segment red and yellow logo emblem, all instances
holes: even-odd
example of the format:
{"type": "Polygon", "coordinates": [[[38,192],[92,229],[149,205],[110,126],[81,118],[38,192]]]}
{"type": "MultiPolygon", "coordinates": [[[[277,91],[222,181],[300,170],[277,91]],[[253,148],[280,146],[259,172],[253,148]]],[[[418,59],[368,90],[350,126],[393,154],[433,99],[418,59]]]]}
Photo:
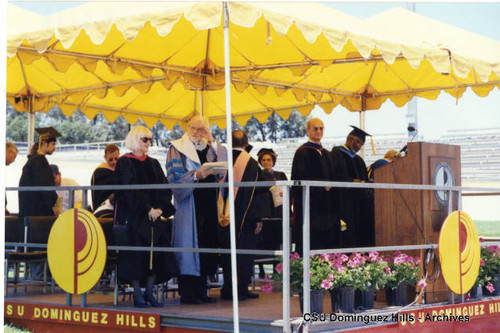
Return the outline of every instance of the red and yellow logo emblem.
{"type": "Polygon", "coordinates": [[[469,215],[462,211],[455,211],[447,217],[442,226],[439,238],[439,254],[443,276],[449,288],[456,294],[463,294],[469,291],[474,284],[478,275],[480,263],[480,246],[477,231],[473,222],[469,215]]]}
{"type": "Polygon", "coordinates": [[[60,287],[65,291],[72,294],[81,294],[87,292],[97,283],[101,276],[106,262],[107,246],[105,237],[102,228],[97,220],[89,211],[82,209],[70,209],[62,214],[55,222],[50,232],[47,249],[48,261],[52,275],[60,287]]]}

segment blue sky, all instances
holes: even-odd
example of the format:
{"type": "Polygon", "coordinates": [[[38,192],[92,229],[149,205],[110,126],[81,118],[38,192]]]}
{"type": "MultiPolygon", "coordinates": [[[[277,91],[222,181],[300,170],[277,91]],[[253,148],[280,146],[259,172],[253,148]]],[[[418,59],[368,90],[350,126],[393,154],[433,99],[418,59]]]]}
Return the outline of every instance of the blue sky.
{"type": "MultiPolygon", "coordinates": [[[[485,98],[479,98],[469,89],[458,102],[443,92],[435,102],[418,98],[418,127],[421,138],[435,138],[441,136],[447,130],[468,129],[500,128],[500,90],[496,88],[485,98]]],[[[500,3],[470,3],[463,2],[459,3],[417,2],[414,10],[419,14],[493,39],[500,40],[500,3]]],[[[407,125],[406,114],[407,107],[397,108],[390,102],[386,102],[379,111],[370,111],[366,113],[366,130],[373,134],[396,133],[404,133],[407,125]]],[[[351,113],[341,107],[336,107],[330,115],[326,115],[321,109],[314,109],[313,115],[322,118],[326,126],[325,136],[334,137],[342,136],[349,131],[348,124],[359,124],[359,117],[357,113],[351,113]]],[[[325,4],[353,16],[363,19],[397,7],[407,8],[407,3],[401,2],[359,2],[353,3],[340,2],[325,4]]],[[[9,2],[42,15],[49,15],[55,12],[79,5],[83,2],[51,2],[47,1],[31,2],[10,1],[9,2]]]]}

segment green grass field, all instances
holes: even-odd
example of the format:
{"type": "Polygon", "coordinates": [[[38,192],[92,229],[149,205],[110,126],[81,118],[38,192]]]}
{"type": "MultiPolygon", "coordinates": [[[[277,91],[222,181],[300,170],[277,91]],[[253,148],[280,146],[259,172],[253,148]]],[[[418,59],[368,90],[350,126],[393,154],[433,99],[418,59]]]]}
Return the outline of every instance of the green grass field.
{"type": "Polygon", "coordinates": [[[475,224],[478,232],[478,235],[483,236],[494,237],[492,236],[500,237],[500,221],[474,221],[475,224]]]}

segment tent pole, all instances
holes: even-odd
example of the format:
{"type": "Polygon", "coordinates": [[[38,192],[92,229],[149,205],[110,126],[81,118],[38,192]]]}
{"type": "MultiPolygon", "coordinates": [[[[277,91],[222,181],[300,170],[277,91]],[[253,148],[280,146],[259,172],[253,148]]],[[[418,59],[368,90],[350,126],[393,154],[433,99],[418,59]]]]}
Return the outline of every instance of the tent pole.
{"type": "Polygon", "coordinates": [[[35,115],[33,111],[33,108],[32,97],[30,94],[28,100],[29,105],[28,118],[28,130],[27,128],[28,134],[28,149],[27,154],[29,155],[31,148],[34,144],[35,120],[35,115]]]}
{"type": "Polygon", "coordinates": [[[229,43],[229,29],[228,6],[227,2],[223,2],[223,7],[224,47],[225,75],[226,118],[227,144],[228,153],[227,155],[228,163],[228,187],[230,210],[230,238],[231,260],[232,286],[233,314],[234,332],[239,333],[239,319],[237,277],[236,254],[236,238],[235,223],[234,194],[234,175],[232,149],[232,128],[231,105],[230,74],[229,43]]]}
{"type": "MultiPolygon", "coordinates": [[[[412,99],[408,102],[408,106],[406,118],[407,118],[408,128],[412,127],[416,129],[418,129],[418,118],[417,99],[415,94],[412,99]]],[[[407,4],[407,8],[409,11],[416,12],[416,6],[415,2],[412,2],[407,4]]],[[[417,136],[418,132],[408,130],[408,140],[412,140],[413,139],[417,136]]]]}
{"type": "MultiPolygon", "coordinates": [[[[359,128],[364,131],[365,129],[365,112],[364,110],[359,112],[359,128]]],[[[363,160],[364,160],[365,156],[365,152],[364,145],[363,145],[360,151],[360,155],[363,160]]]]}

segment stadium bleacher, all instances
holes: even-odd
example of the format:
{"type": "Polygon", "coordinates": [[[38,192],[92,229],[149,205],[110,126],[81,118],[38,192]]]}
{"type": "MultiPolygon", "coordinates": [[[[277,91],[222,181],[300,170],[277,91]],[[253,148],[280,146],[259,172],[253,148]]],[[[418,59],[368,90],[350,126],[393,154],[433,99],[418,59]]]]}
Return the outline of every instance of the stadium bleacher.
{"type": "MultiPolygon", "coordinates": [[[[461,130],[449,131],[438,140],[422,140],[416,137],[416,140],[439,143],[459,145],[461,149],[462,180],[479,181],[500,181],[500,128],[479,130],[461,130]]],[[[290,177],[293,157],[297,148],[308,139],[305,138],[282,139],[279,143],[261,142],[250,142],[254,147],[251,153],[254,158],[261,147],[272,148],[279,154],[275,169],[284,172],[290,177]]],[[[366,142],[364,156],[367,166],[379,159],[390,149],[400,150],[408,141],[407,134],[387,134],[385,135],[376,135],[374,139],[375,153],[372,152],[370,141],[366,142]]],[[[100,161],[102,157],[102,151],[108,142],[88,143],[73,145],[58,144],[57,153],[53,155],[55,159],[64,159],[65,153],[72,155],[71,159],[84,160],[93,160],[100,161]]],[[[344,144],[345,137],[323,138],[323,146],[329,150],[334,146],[344,144]]],[[[160,161],[164,161],[167,148],[152,146],[149,153],[160,161]]],[[[16,142],[22,155],[27,153],[27,144],[16,142]]],[[[124,150],[123,141],[114,142],[124,150]]]]}
{"type": "MultiPolygon", "coordinates": [[[[461,166],[462,180],[481,181],[500,181],[500,128],[477,131],[452,131],[437,140],[424,140],[422,141],[458,145],[461,147],[461,166]]],[[[275,169],[284,172],[289,176],[291,173],[291,166],[295,150],[307,139],[305,138],[286,139],[276,144],[270,144],[267,142],[251,142],[254,147],[252,152],[254,156],[261,147],[271,147],[278,152],[278,160],[275,169]]],[[[375,155],[372,151],[370,141],[367,141],[365,147],[365,161],[368,166],[376,160],[382,158],[389,149],[399,150],[407,143],[408,139],[406,134],[396,135],[377,135],[374,141],[376,150],[375,155]]],[[[345,137],[337,138],[323,138],[323,146],[329,150],[334,146],[343,144],[345,141],[345,137]]]]}

